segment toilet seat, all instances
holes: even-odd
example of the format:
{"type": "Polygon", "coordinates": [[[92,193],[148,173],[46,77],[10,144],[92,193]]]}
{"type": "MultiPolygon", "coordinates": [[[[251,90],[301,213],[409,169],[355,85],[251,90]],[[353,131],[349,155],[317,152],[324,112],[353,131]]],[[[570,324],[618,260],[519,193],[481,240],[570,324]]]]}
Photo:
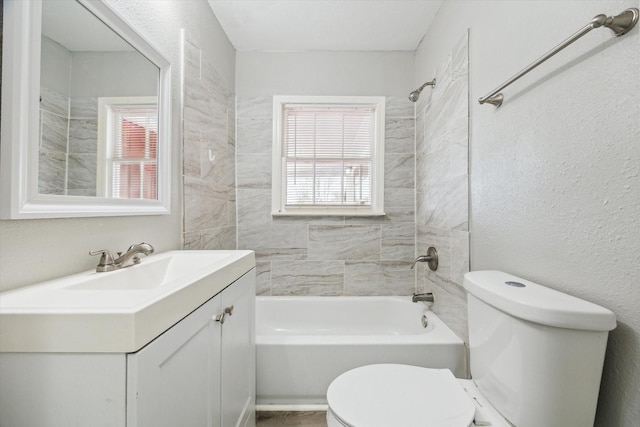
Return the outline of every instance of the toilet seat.
{"type": "Polygon", "coordinates": [[[327,392],[329,411],[338,422],[347,427],[381,427],[400,426],[404,427],[447,426],[467,427],[473,424],[475,405],[450,371],[446,369],[432,369],[406,365],[392,364],[379,364],[359,367],[342,374],[331,383],[327,392]]]}

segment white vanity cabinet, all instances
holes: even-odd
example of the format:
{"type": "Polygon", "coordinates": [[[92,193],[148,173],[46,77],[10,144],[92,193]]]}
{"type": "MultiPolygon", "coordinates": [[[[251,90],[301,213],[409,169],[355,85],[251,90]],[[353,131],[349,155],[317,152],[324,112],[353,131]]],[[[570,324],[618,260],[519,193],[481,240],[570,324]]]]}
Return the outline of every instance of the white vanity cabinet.
{"type": "Polygon", "coordinates": [[[256,380],[255,321],[255,273],[252,269],[252,285],[230,286],[221,293],[223,310],[231,308],[231,315],[226,314],[221,333],[222,338],[221,347],[221,375],[222,427],[242,427],[255,425],[255,384],[256,380]]]}
{"type": "Polygon", "coordinates": [[[255,355],[254,321],[255,305],[254,270],[252,270],[138,352],[127,355],[127,426],[150,427],[200,426],[205,427],[243,427],[255,424],[255,355]]]}
{"type": "MultiPolygon", "coordinates": [[[[0,354],[0,427],[59,427],[82,426],[119,427],[255,427],[255,273],[253,253],[237,255],[247,262],[237,271],[245,270],[244,275],[221,267],[219,280],[205,278],[196,283],[219,283],[214,296],[185,314],[181,319],[137,351],[85,352],[3,350],[0,354]]],[[[136,318],[140,325],[158,322],[157,316],[168,311],[149,311],[157,317],[144,314],[136,318]]],[[[73,327],[91,327],[76,320],[73,327]]],[[[113,335],[120,332],[116,324],[112,330],[113,335]]],[[[175,296],[173,300],[180,305],[180,296],[175,296]]]]}
{"type": "Polygon", "coordinates": [[[127,426],[149,426],[166,427],[183,425],[188,426],[219,427],[221,418],[220,381],[221,324],[214,320],[222,311],[221,297],[217,296],[205,304],[138,352],[127,355],[127,426]]]}

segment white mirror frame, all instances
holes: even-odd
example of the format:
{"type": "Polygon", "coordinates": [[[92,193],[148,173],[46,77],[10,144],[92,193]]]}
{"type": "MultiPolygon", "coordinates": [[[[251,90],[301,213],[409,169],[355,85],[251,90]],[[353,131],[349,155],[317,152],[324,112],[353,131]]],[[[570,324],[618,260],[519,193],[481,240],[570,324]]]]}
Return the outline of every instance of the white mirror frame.
{"type": "Polygon", "coordinates": [[[159,124],[158,133],[158,200],[141,200],[38,194],[38,154],[40,73],[42,0],[5,0],[2,59],[2,115],[0,135],[0,219],[84,217],[141,215],[161,215],[170,213],[171,93],[171,65],[152,44],[139,34],[121,17],[101,0],[77,0],[159,68],[158,103],[159,124]]]}

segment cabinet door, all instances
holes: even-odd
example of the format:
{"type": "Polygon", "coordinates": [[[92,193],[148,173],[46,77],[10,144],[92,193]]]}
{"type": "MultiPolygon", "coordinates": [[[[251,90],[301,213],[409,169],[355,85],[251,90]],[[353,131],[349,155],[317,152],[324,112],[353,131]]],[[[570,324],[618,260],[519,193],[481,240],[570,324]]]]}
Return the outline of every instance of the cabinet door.
{"type": "Polygon", "coordinates": [[[223,309],[233,306],[232,315],[225,315],[225,320],[222,330],[222,386],[221,390],[222,398],[222,427],[241,427],[255,425],[255,269],[252,269],[232,285],[225,289],[221,294],[223,309]]]}
{"type": "Polygon", "coordinates": [[[124,354],[108,353],[0,353],[0,427],[60,427],[83,426],[122,427],[126,421],[125,406],[126,391],[125,387],[126,367],[126,358],[124,354]]]}
{"type": "Polygon", "coordinates": [[[221,298],[215,297],[135,354],[128,355],[127,414],[127,425],[139,427],[174,427],[178,426],[213,427],[220,427],[220,344],[221,324],[215,320],[215,316],[221,313],[221,298]]]}

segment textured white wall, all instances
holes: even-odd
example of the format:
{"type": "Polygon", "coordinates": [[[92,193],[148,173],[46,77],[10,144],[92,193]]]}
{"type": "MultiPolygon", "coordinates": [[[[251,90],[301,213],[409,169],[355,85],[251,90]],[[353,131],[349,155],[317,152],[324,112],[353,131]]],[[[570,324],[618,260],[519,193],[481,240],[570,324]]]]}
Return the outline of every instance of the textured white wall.
{"type": "Polygon", "coordinates": [[[157,96],[159,69],[143,56],[136,52],[73,52],[70,73],[71,88],[70,93],[72,98],[83,97],[116,96],[157,96]]]}
{"type": "Polygon", "coordinates": [[[470,29],[470,101],[471,127],[470,168],[471,210],[471,270],[498,269],[527,278],[604,306],[616,312],[619,327],[611,333],[605,364],[596,424],[602,426],[636,426],[640,415],[638,403],[640,384],[640,196],[640,47],[639,25],[622,38],[613,38],[609,29],[596,29],[504,91],[505,103],[500,109],[476,103],[478,99],[586,24],[597,14],[616,14],[629,7],[639,7],[639,1],[451,1],[444,4],[416,54],[416,84],[429,76],[465,30],[470,29]]]}
{"type": "Polygon", "coordinates": [[[340,52],[317,51],[311,52],[276,53],[262,52],[237,52],[236,93],[239,98],[270,96],[274,94],[293,95],[361,95],[396,96],[400,94],[409,94],[413,89],[413,57],[411,52],[360,52],[352,51],[340,52]]]}
{"type": "Polygon", "coordinates": [[[44,35],[41,42],[41,47],[42,51],[41,56],[41,68],[48,71],[41,74],[41,85],[46,88],[64,94],[68,95],[70,91],[69,84],[69,76],[70,62],[72,57],[71,53],[59,44],[44,35]]]}
{"type": "Polygon", "coordinates": [[[218,72],[231,88],[235,83],[235,52],[205,0],[195,1],[108,0],[112,7],[136,28],[169,59],[172,65],[172,205],[171,216],[85,218],[75,219],[0,221],[0,290],[7,290],[89,269],[97,263],[97,259],[87,255],[88,250],[107,248],[114,250],[123,250],[131,243],[145,241],[152,243],[158,252],[180,248],[182,223],[181,204],[182,193],[180,176],[181,172],[181,77],[180,28],[189,28],[190,33],[203,49],[217,59],[218,72]]]}

